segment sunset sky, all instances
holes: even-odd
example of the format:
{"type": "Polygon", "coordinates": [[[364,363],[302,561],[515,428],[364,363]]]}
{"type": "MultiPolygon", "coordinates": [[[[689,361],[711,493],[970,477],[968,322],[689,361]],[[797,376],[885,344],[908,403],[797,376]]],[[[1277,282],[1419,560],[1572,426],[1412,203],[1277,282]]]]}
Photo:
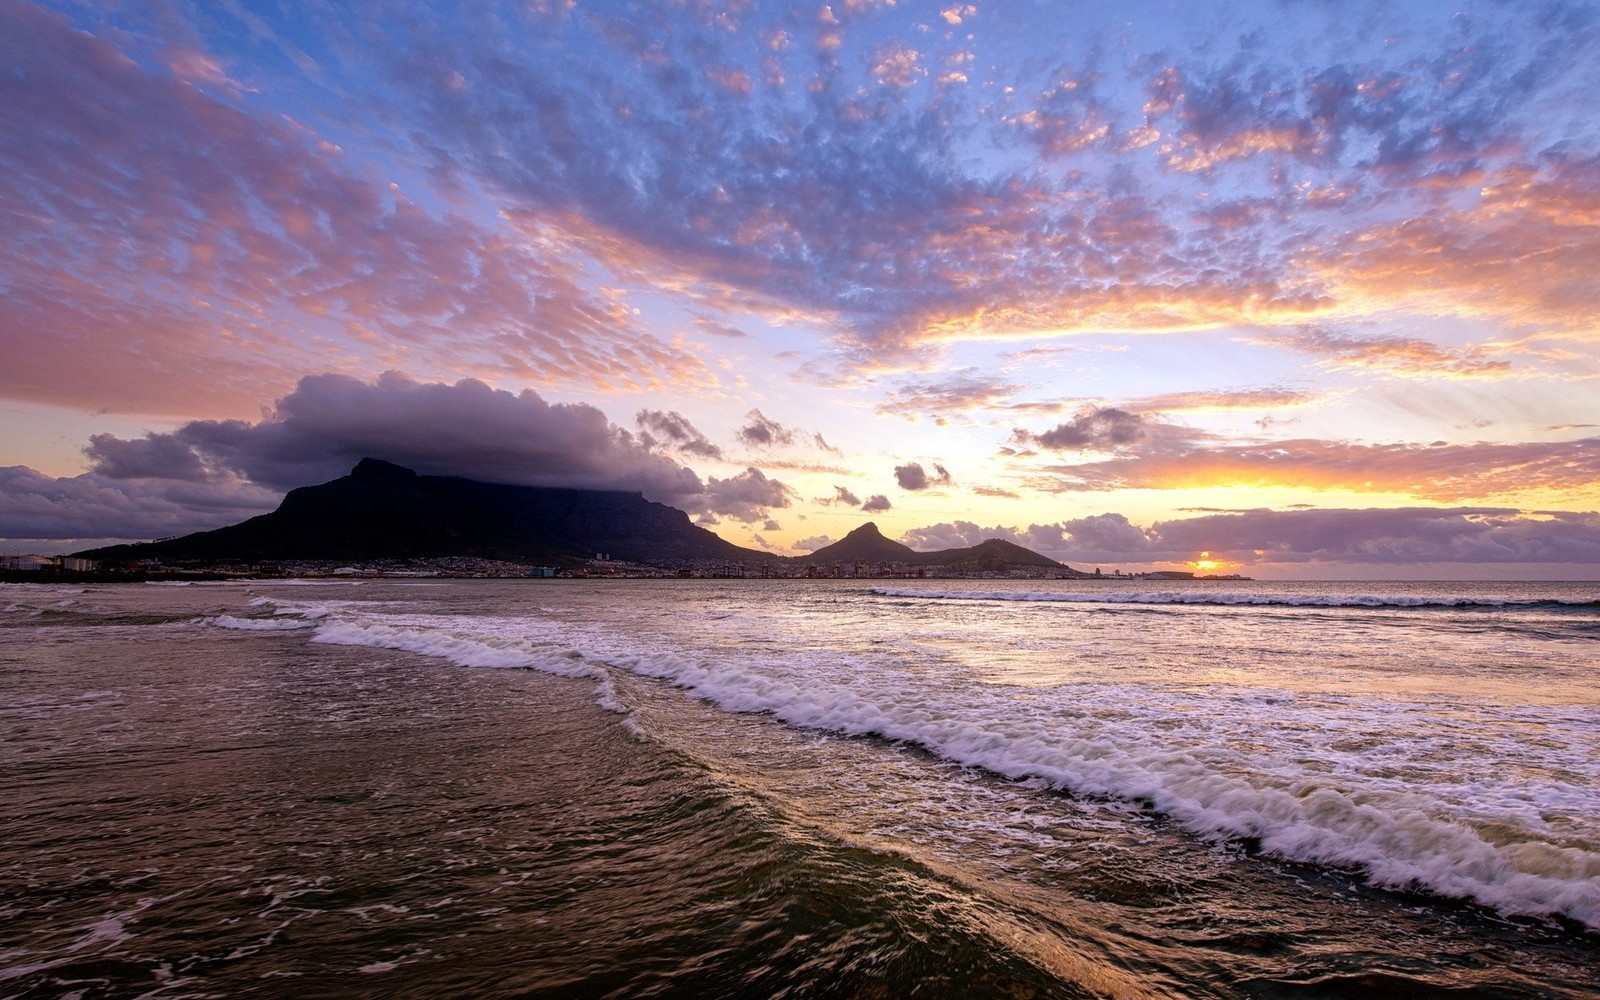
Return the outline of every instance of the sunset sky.
{"type": "Polygon", "coordinates": [[[1005,537],[1082,569],[1211,569],[1268,578],[1600,578],[1600,3],[930,3],[857,0],[826,4],[215,0],[121,4],[0,0],[0,554],[55,552],[218,527],[273,508],[286,490],[342,476],[363,456],[490,481],[640,490],[739,544],[797,556],[868,522],[920,549],[1005,537]]]}

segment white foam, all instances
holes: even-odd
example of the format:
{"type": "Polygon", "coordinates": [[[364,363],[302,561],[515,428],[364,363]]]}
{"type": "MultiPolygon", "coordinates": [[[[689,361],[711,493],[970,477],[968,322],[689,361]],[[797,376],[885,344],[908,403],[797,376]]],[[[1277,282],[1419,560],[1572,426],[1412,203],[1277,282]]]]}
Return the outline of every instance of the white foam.
{"type": "MultiPolygon", "coordinates": [[[[1257,840],[1265,852],[1288,859],[1364,869],[1374,884],[1393,888],[1422,887],[1446,896],[1472,899],[1510,914],[1563,915],[1600,930],[1600,852],[1540,840],[1536,829],[1501,830],[1502,842],[1491,842],[1465,817],[1406,788],[1299,772],[1270,757],[1241,759],[1233,752],[1162,746],[1145,731],[1100,726],[1086,736],[1056,725],[1004,698],[956,705],[915,692],[857,683],[847,686],[782,679],[733,666],[711,666],[659,653],[614,661],[632,671],[673,681],[727,710],[770,713],[790,723],[854,735],[873,735],[917,744],[955,761],[1014,779],[1038,778],[1076,794],[1145,801],[1203,838],[1257,840]]],[[[1501,815],[1502,829],[1517,817],[1501,815]]]]}
{"type": "Polygon", "coordinates": [[[607,668],[665,681],[727,711],[769,714],[794,726],[913,743],[956,763],[1090,797],[1146,804],[1207,840],[1253,839],[1270,856],[1362,870],[1376,886],[1420,889],[1484,904],[1508,914],[1563,916],[1600,931],[1600,765],[1589,751],[1593,722],[1547,714],[1520,719],[1518,706],[1480,708],[1507,713],[1497,730],[1427,704],[1344,696],[1307,697],[1260,687],[1192,689],[1082,682],[1022,689],[916,663],[904,668],[892,652],[876,659],[827,647],[759,652],[737,641],[720,655],[701,644],[680,650],[642,629],[625,633],[547,620],[393,614],[330,603],[295,610],[318,625],[312,641],[403,650],[471,667],[524,668],[595,681],[598,702],[615,711],[626,710],[607,668]],[[1527,758],[1518,735],[1537,727],[1568,748],[1527,758]],[[1540,765],[1533,777],[1512,766],[1531,760],[1540,765]]]}
{"type": "Polygon", "coordinates": [[[271,619],[249,618],[242,618],[230,615],[221,615],[207,619],[202,619],[203,622],[221,628],[251,631],[277,631],[302,629],[311,627],[312,622],[290,618],[275,618],[271,619]]]}
{"type": "Polygon", "coordinates": [[[1128,591],[1095,590],[1075,591],[981,590],[910,588],[873,588],[872,592],[880,596],[917,599],[1099,604],[1202,605],[1351,608],[1500,607],[1533,606],[1543,604],[1577,606],[1594,605],[1594,601],[1557,598],[1533,601],[1483,596],[1442,595],[1437,596],[1357,594],[1346,595],[1224,591],[1211,589],[1128,591]]]}

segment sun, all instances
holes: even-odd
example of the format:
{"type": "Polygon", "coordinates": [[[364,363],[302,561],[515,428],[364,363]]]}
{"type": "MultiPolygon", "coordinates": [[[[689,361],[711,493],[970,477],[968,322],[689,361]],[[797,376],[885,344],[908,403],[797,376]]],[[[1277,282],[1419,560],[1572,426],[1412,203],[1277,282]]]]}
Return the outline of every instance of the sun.
{"type": "Polygon", "coordinates": [[[1192,561],[1191,565],[1198,571],[1205,572],[1213,571],[1221,567],[1222,563],[1212,559],[1209,551],[1203,551],[1197,560],[1192,561]]]}

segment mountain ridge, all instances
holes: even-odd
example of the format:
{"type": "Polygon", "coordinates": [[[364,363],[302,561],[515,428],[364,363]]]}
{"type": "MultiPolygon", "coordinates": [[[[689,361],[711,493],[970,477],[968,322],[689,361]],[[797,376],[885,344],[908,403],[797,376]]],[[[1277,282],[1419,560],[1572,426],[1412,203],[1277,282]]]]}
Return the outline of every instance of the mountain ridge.
{"type": "Polygon", "coordinates": [[[457,477],[429,476],[379,459],[365,458],[346,477],[289,491],[276,510],[230,526],[159,541],[94,549],[78,555],[96,559],[148,558],[250,562],[284,560],[352,561],[462,556],[540,564],[575,565],[599,555],[630,561],[717,559],[776,559],[770,554],[738,546],[691,522],[684,511],[643,499],[642,493],[485,483],[457,477]]]}
{"type": "Polygon", "coordinates": [[[274,511],[225,527],[157,541],[116,545],[75,553],[80,557],[103,560],[159,559],[182,562],[245,563],[280,561],[367,561],[465,557],[554,566],[576,566],[602,556],[617,561],[650,564],[720,561],[792,566],[817,563],[897,563],[912,567],[943,567],[966,571],[1002,571],[1020,566],[1080,573],[1036,552],[997,538],[966,548],[922,553],[882,535],[874,522],[858,526],[841,540],[803,557],[788,557],[739,546],[692,522],[685,511],[645,499],[641,493],[486,483],[458,477],[424,475],[381,459],[363,457],[346,477],[289,491],[274,511]]]}

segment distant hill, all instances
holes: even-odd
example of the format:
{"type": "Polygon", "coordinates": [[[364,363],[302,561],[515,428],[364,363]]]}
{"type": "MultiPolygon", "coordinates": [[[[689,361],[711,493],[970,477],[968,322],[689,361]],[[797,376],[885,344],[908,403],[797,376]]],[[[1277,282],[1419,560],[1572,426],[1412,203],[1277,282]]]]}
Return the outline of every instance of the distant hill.
{"type": "Polygon", "coordinates": [[[617,560],[640,562],[699,560],[775,561],[780,557],[735,545],[690,522],[684,511],[649,501],[638,493],[489,484],[453,477],[427,476],[388,462],[366,458],[347,477],[289,492],[276,510],[235,525],[162,541],[89,550],[78,555],[101,560],[156,558],[169,561],[250,562],[281,560],[357,561],[462,556],[537,564],[571,565],[603,553],[617,560]]]}
{"type": "Polygon", "coordinates": [[[847,533],[843,539],[814,551],[805,561],[817,563],[847,562],[896,562],[913,563],[919,554],[908,546],[891,540],[882,535],[875,523],[869,522],[847,533]]]}
{"type": "Polygon", "coordinates": [[[855,529],[838,541],[815,551],[803,561],[817,564],[898,562],[917,567],[935,567],[963,572],[1003,571],[1014,568],[1031,567],[1060,569],[1067,575],[1090,576],[1026,548],[998,538],[988,539],[973,547],[925,552],[919,552],[883,536],[874,523],[869,522],[855,529]]]}
{"type": "MultiPolygon", "coordinates": [[[[920,565],[934,565],[965,571],[1001,570],[1019,567],[1034,567],[1057,568],[1077,573],[1065,565],[1019,545],[1002,539],[990,538],[973,547],[916,554],[920,565]]],[[[1087,577],[1093,574],[1080,574],[1087,577]]]]}

